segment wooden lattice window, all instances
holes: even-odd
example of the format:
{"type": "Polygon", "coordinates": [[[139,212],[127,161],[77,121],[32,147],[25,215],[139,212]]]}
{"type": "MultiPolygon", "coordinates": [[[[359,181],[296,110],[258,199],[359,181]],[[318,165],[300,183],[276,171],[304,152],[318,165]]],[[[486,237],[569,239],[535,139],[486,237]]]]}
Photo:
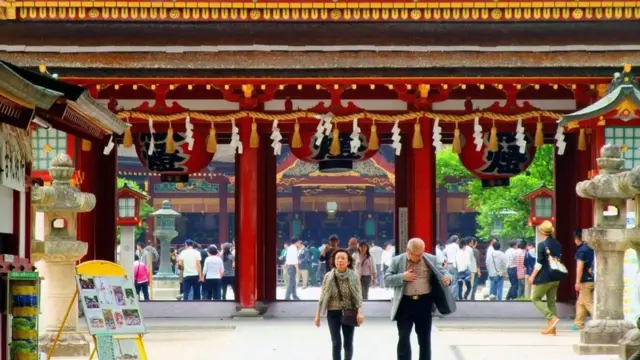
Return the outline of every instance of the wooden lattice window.
{"type": "Polygon", "coordinates": [[[34,170],[47,170],[51,165],[51,161],[58,153],[67,153],[67,134],[61,131],[51,128],[48,129],[38,128],[34,134],[32,142],[33,148],[34,166],[34,170]]]}
{"type": "Polygon", "coordinates": [[[636,166],[640,165],[640,127],[607,127],[605,130],[605,143],[609,143],[620,146],[625,146],[627,150],[622,152],[622,157],[625,161],[622,169],[629,170],[636,166]]]}

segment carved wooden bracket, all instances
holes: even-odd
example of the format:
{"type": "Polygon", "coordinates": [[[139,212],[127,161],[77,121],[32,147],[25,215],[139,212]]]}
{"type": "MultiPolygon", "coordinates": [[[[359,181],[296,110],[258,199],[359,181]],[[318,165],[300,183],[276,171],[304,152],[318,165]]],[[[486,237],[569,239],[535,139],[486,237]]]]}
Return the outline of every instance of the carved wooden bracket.
{"type": "Polygon", "coordinates": [[[167,105],[166,96],[170,89],[170,85],[164,84],[157,86],[155,90],[155,96],[156,96],[154,104],[150,105],[148,101],[144,101],[141,105],[135,108],[131,109],[131,111],[144,112],[156,114],[170,114],[188,111],[189,109],[185,108],[180,105],[175,101],[171,102],[170,106],[167,105]]]}
{"type": "Polygon", "coordinates": [[[277,85],[269,85],[263,88],[261,93],[254,88],[253,85],[244,85],[241,87],[242,91],[242,95],[235,92],[233,88],[217,88],[222,94],[224,100],[231,102],[238,103],[241,110],[253,110],[261,104],[273,99],[275,94],[278,89],[277,85]]]}
{"type": "Polygon", "coordinates": [[[406,86],[397,86],[395,89],[399,99],[415,107],[416,110],[431,110],[433,103],[444,101],[448,99],[451,92],[451,87],[444,88],[440,87],[435,94],[431,95],[428,91],[425,98],[424,94],[425,88],[421,89],[419,88],[415,91],[410,89],[406,86]]]}
{"type": "Polygon", "coordinates": [[[502,89],[506,96],[506,101],[504,105],[500,105],[499,101],[495,102],[491,105],[482,110],[491,112],[495,112],[508,114],[512,114],[530,111],[541,110],[536,107],[532,106],[528,101],[523,101],[522,106],[518,105],[517,99],[517,95],[519,91],[518,87],[513,84],[505,84],[502,89]]]}
{"type": "Polygon", "coordinates": [[[332,113],[339,116],[348,115],[356,113],[363,112],[363,109],[355,105],[352,101],[348,101],[346,106],[343,105],[342,99],[342,95],[347,87],[344,85],[336,85],[331,88],[326,89],[330,95],[330,103],[328,106],[322,101],[307,110],[311,112],[322,113],[332,113]]]}

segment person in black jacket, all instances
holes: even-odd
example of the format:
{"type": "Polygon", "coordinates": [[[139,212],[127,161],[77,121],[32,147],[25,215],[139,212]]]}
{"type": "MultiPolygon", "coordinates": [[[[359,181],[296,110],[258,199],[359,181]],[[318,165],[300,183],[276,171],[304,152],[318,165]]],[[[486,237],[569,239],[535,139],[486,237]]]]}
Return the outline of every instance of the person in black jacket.
{"type": "Polygon", "coordinates": [[[540,242],[537,246],[536,264],[532,275],[528,282],[535,285],[531,300],[538,310],[543,314],[547,321],[547,327],[540,332],[545,335],[556,335],[556,327],[560,319],[557,317],[556,300],[560,279],[550,266],[550,259],[561,259],[562,248],[560,242],[552,236],[554,229],[550,221],[544,221],[537,229],[546,240],[540,242]],[[546,297],[546,302],[542,301],[542,297],[546,297]]]}

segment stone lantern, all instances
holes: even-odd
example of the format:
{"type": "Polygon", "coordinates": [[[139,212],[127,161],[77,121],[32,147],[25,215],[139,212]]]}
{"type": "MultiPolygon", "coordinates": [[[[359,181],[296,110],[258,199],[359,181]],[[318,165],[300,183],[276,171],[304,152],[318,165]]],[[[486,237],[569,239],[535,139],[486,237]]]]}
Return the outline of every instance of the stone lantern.
{"type": "Polygon", "coordinates": [[[624,281],[623,276],[624,254],[627,249],[640,242],[640,229],[626,229],[627,199],[634,198],[640,191],[640,167],[630,171],[620,172],[624,162],[619,147],[609,144],[601,148],[601,156],[596,160],[600,173],[592,179],[580,182],[576,186],[576,192],[580,197],[594,199],[594,227],[583,231],[583,239],[595,252],[595,292],[592,319],[587,322],[580,335],[580,344],[575,345],[574,350],[581,354],[617,354],[619,350],[619,342],[629,330],[635,328],[632,323],[624,320],[623,301],[624,281]]]}
{"type": "MultiPolygon", "coordinates": [[[[76,214],[90,211],[95,207],[96,201],[94,194],[84,193],[70,185],[74,172],[72,161],[67,154],[59,154],[53,160],[49,172],[53,181],[51,187],[35,187],[32,191],[32,205],[35,211],[43,212],[45,227],[44,241],[32,241],[32,261],[44,260],[44,266],[40,267],[44,272],[45,282],[43,283],[42,296],[44,300],[43,313],[46,332],[40,340],[41,350],[48,351],[64,319],[67,310],[76,290],[75,275],[75,264],[87,253],[88,247],[87,243],[76,239],[76,214]]],[[[72,306],[62,334],[53,356],[89,356],[90,344],[83,335],[77,332],[78,306],[72,306]]]]}
{"type": "Polygon", "coordinates": [[[154,277],[154,285],[153,290],[155,299],[166,298],[174,298],[179,295],[178,282],[178,276],[171,271],[171,261],[170,257],[171,241],[179,235],[175,228],[175,222],[176,218],[181,216],[181,214],[172,209],[169,200],[163,201],[161,209],[151,214],[155,219],[155,230],[153,234],[160,242],[161,249],[159,271],[154,277]]]}
{"type": "Polygon", "coordinates": [[[140,212],[140,204],[148,199],[147,195],[130,187],[125,183],[123,187],[116,192],[118,208],[117,225],[120,226],[120,245],[119,264],[124,267],[131,278],[133,275],[133,268],[134,256],[136,248],[135,243],[135,231],[136,227],[141,225],[140,212]]]}

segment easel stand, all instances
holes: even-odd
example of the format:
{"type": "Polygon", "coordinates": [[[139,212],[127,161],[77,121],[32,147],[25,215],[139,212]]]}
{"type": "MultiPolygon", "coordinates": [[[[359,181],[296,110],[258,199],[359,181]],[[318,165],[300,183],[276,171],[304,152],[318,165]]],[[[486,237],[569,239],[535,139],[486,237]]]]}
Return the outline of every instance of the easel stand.
{"type": "MultiPolygon", "coordinates": [[[[89,261],[76,266],[76,273],[78,279],[85,279],[96,287],[96,278],[115,278],[124,282],[131,286],[124,289],[134,289],[123,267],[114,263],[103,261],[89,261]]],[[[98,335],[92,332],[93,328],[87,310],[87,305],[83,299],[82,303],[84,307],[86,319],[89,327],[89,331],[93,339],[94,347],[88,359],[92,360],[97,356],[100,345],[98,340],[98,336],[107,338],[106,342],[112,342],[116,344],[124,340],[133,340],[136,345],[139,360],[148,360],[144,346],[142,333],[129,334],[121,332],[119,333],[110,333],[107,331],[98,335]]],[[[54,352],[69,316],[73,310],[73,306],[77,306],[77,301],[80,294],[79,290],[81,282],[78,280],[76,289],[67,309],[61,325],[57,332],[52,344],[47,355],[47,360],[51,360],[54,352]]],[[[134,309],[139,313],[138,305],[136,299],[134,309]]],[[[101,358],[98,360],[115,360],[115,358],[101,358]]],[[[139,327],[144,328],[141,317],[139,327]]],[[[115,356],[112,350],[106,352],[115,356]]],[[[121,294],[124,299],[125,294],[121,294]]],[[[123,291],[122,286],[119,290],[123,291]]],[[[111,348],[115,347],[112,344],[111,348]]]]}

